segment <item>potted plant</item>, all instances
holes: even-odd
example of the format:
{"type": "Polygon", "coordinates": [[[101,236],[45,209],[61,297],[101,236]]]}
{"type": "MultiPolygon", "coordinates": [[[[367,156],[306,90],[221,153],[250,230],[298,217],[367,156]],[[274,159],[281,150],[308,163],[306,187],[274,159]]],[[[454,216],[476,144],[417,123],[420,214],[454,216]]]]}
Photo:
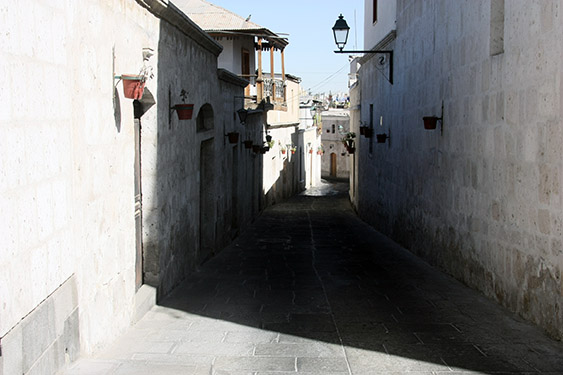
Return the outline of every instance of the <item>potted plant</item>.
{"type": "Polygon", "coordinates": [[[244,142],[243,140],[244,147],[247,149],[251,149],[253,145],[253,141],[251,140],[245,140],[244,142]]]}
{"type": "Polygon", "coordinates": [[[283,155],[285,155],[287,151],[287,148],[279,143],[280,147],[280,150],[283,155]]]}
{"type": "Polygon", "coordinates": [[[228,139],[230,144],[237,144],[239,139],[239,133],[237,132],[231,132],[227,134],[228,139]]]}
{"type": "Polygon", "coordinates": [[[127,98],[137,100],[142,98],[144,90],[145,85],[147,80],[153,78],[152,68],[149,66],[144,66],[139,73],[135,75],[131,74],[123,74],[120,76],[116,76],[115,78],[121,79],[123,84],[124,96],[127,98]]]}
{"type": "Polygon", "coordinates": [[[259,145],[252,145],[252,149],[254,153],[259,153],[262,147],[259,145]]]}
{"type": "Polygon", "coordinates": [[[381,134],[376,134],[377,143],[385,143],[387,138],[388,138],[387,134],[383,133],[381,134]]]}
{"type": "Polygon", "coordinates": [[[373,134],[373,129],[368,127],[367,126],[364,130],[364,134],[365,138],[372,138],[373,134]]]}
{"type": "Polygon", "coordinates": [[[438,118],[437,116],[425,116],[424,118],[423,116],[424,128],[427,130],[432,130],[436,129],[437,121],[442,120],[442,118],[438,118]]]}
{"type": "Polygon", "coordinates": [[[185,101],[188,94],[188,92],[183,89],[182,88],[180,95],[182,99],[182,103],[180,104],[176,104],[173,108],[177,113],[179,120],[187,120],[192,118],[194,104],[186,104],[185,101]]]}
{"type": "Polygon", "coordinates": [[[360,136],[361,135],[365,135],[365,129],[368,127],[363,125],[359,127],[360,136]]]}
{"type": "Polygon", "coordinates": [[[295,154],[295,153],[297,149],[294,145],[291,145],[290,150],[291,153],[294,154],[295,154]]]}
{"type": "Polygon", "coordinates": [[[323,155],[324,154],[324,150],[322,146],[319,146],[317,150],[317,154],[319,155],[323,155]]]}

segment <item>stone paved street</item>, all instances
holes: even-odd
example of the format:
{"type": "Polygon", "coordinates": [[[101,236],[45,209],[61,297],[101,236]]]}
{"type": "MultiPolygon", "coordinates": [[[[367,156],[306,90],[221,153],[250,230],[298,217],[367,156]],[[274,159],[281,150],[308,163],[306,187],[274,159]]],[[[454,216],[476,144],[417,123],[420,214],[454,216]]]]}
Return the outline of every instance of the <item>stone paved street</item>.
{"type": "Polygon", "coordinates": [[[341,189],[325,187],[294,198],[269,209],[228,248],[206,264],[149,313],[110,349],[94,358],[80,360],[67,370],[67,375],[104,374],[222,374],[245,375],[322,374],[329,375],[406,374],[419,375],[442,374],[563,374],[563,347],[561,343],[550,340],[537,328],[524,322],[478,293],[432,268],[369,227],[356,217],[341,189]]]}

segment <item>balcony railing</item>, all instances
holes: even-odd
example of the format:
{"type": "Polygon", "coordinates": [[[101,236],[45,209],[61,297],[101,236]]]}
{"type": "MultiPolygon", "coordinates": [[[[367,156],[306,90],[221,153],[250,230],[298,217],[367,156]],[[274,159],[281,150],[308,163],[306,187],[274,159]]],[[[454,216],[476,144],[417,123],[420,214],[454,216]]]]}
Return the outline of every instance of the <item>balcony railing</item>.
{"type": "Polygon", "coordinates": [[[247,97],[254,98],[255,101],[259,101],[258,98],[269,100],[271,103],[284,106],[286,104],[285,85],[284,81],[281,79],[273,79],[269,77],[264,77],[261,82],[257,81],[257,75],[241,75],[242,78],[248,79],[250,83],[245,90],[245,96],[247,97]],[[273,90],[274,86],[276,90],[273,90]]]}

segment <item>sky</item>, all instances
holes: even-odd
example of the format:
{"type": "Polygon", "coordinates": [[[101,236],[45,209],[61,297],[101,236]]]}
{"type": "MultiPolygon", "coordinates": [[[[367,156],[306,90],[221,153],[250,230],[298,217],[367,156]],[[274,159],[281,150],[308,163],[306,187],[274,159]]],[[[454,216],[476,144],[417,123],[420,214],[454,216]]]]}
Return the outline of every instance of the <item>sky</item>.
{"type": "MultiPolygon", "coordinates": [[[[345,50],[355,49],[354,43],[358,49],[363,49],[363,0],[325,0],[321,1],[307,0],[285,0],[281,1],[265,0],[206,0],[212,3],[229,10],[245,18],[251,14],[251,21],[279,34],[288,34],[289,45],[285,48],[285,72],[301,78],[301,87],[314,93],[336,93],[348,91],[348,83],[349,63],[347,54],[337,54],[332,51],[336,50],[332,28],[341,12],[351,29],[345,50]]],[[[279,66],[276,61],[276,72],[280,72],[279,66]]],[[[263,69],[268,71],[269,65],[263,69]]]]}

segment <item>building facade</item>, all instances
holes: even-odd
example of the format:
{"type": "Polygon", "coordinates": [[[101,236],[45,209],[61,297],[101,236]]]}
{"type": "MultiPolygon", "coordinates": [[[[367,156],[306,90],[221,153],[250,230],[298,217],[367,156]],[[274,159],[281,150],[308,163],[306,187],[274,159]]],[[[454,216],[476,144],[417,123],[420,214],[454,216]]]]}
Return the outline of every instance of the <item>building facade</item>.
{"type": "Polygon", "coordinates": [[[349,162],[353,159],[353,154],[349,153],[342,141],[346,133],[350,132],[350,117],[349,110],[338,110],[330,109],[321,113],[323,126],[321,139],[322,145],[320,150],[322,158],[321,175],[324,178],[349,178],[350,174],[349,162]]]}
{"type": "Polygon", "coordinates": [[[236,112],[245,106],[245,91],[250,81],[217,65],[223,47],[173,4],[156,0],[126,1],[115,0],[79,1],[54,4],[38,1],[3,8],[0,59],[2,77],[0,123],[0,178],[2,235],[0,241],[0,346],[0,374],[56,373],[82,354],[91,355],[108,345],[196,268],[228,244],[264,208],[264,156],[244,147],[241,139],[262,140],[265,112],[255,107],[242,125],[236,112]],[[145,78],[144,89],[126,93],[127,74],[145,78]],[[180,119],[177,104],[193,104],[189,119],[180,119]],[[225,135],[239,132],[240,140],[232,144],[225,135]]]}
{"type": "Polygon", "coordinates": [[[563,338],[563,246],[563,228],[561,178],[563,164],[558,152],[563,141],[563,47],[560,41],[563,31],[561,1],[487,0],[456,2],[442,0],[368,1],[366,5],[365,49],[394,51],[393,85],[388,80],[390,72],[385,55],[368,53],[362,58],[359,80],[351,91],[357,106],[352,117],[353,129],[365,124],[390,137],[384,145],[370,148],[370,144],[360,141],[355,169],[358,175],[351,193],[354,205],[365,220],[415,253],[545,329],[552,337],[563,338]],[[426,130],[422,117],[439,118],[435,130],[426,130]]]}

